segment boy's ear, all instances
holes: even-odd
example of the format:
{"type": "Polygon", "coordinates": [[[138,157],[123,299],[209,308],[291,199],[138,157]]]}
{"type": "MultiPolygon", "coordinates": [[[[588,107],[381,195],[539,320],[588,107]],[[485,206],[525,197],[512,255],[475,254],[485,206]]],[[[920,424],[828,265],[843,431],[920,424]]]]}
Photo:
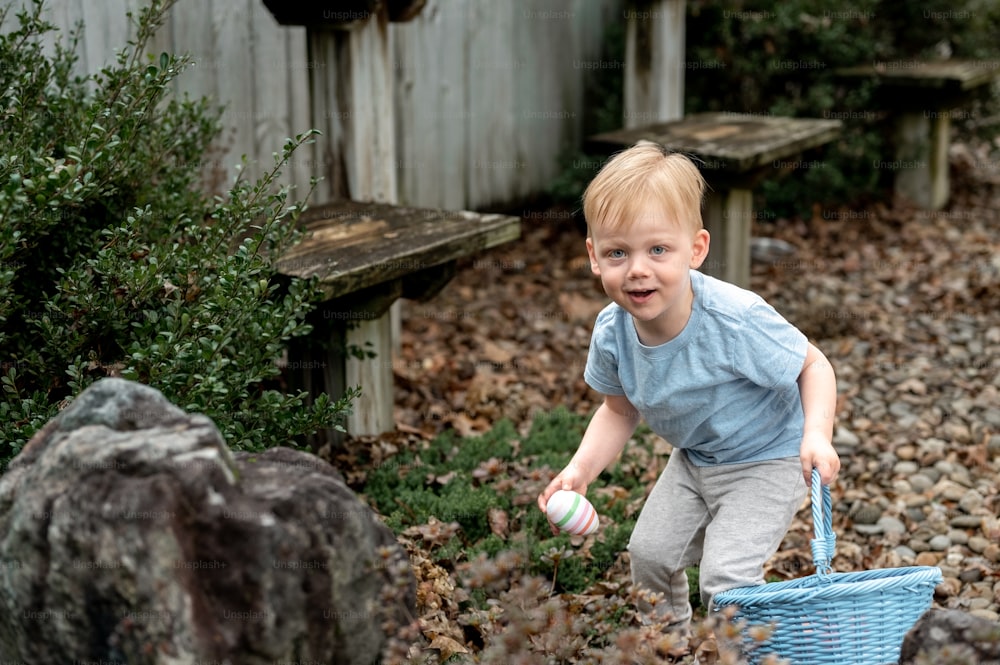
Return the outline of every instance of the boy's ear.
{"type": "Polygon", "coordinates": [[[591,269],[593,274],[600,276],[600,270],[595,251],[592,238],[588,237],[586,240],[586,245],[591,265],[591,269]]]}
{"type": "Polygon", "coordinates": [[[696,269],[701,266],[708,254],[710,245],[710,235],[708,231],[704,229],[700,229],[695,235],[692,250],[692,255],[690,267],[696,269]]]}

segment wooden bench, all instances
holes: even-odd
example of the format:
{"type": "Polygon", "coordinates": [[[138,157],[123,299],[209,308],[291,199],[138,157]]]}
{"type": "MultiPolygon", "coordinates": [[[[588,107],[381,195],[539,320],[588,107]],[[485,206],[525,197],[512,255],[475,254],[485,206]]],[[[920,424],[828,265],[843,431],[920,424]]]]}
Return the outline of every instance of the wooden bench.
{"type": "Polygon", "coordinates": [[[870,65],[839,70],[837,75],[849,79],[873,81],[876,86],[876,98],[881,106],[889,109],[895,118],[894,157],[883,164],[875,163],[875,168],[890,168],[895,171],[894,186],[896,192],[919,207],[930,210],[939,210],[947,204],[950,194],[948,151],[950,140],[950,122],[955,110],[968,105],[975,94],[991,84],[1000,74],[1000,62],[947,60],[939,62],[905,61],[876,62],[870,65]]]}
{"type": "Polygon", "coordinates": [[[709,186],[703,217],[712,239],[709,257],[702,269],[707,273],[747,288],[750,280],[750,239],[752,222],[754,218],[752,190],[762,179],[792,169],[801,162],[794,161],[806,151],[823,145],[838,137],[842,125],[839,120],[792,118],[729,113],[705,113],[687,116],[683,119],[595,135],[588,139],[588,148],[606,154],[626,149],[644,138],[693,157],[701,169],[709,186]]]}
{"type": "MultiPolygon", "coordinates": [[[[307,236],[275,262],[279,273],[302,278],[317,277],[325,299],[309,319],[314,328],[309,338],[298,338],[290,345],[286,373],[293,385],[315,395],[325,392],[336,400],[349,387],[360,385],[363,392],[346,427],[351,434],[376,434],[393,429],[392,333],[388,310],[398,298],[425,300],[436,294],[453,277],[456,260],[520,237],[520,218],[505,215],[406,207],[386,204],[340,200],[305,210],[299,220],[307,236]],[[349,351],[353,348],[376,354],[372,357],[359,357],[349,351]]],[[[332,430],[319,439],[334,440],[338,437],[332,430]]]]}

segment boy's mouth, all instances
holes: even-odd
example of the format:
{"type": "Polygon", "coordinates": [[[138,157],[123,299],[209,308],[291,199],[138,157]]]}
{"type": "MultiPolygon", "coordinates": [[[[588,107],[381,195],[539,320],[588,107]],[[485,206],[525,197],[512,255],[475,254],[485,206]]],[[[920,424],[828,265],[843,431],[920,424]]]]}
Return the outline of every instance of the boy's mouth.
{"type": "Polygon", "coordinates": [[[655,291],[653,290],[638,290],[636,291],[629,291],[627,292],[630,299],[635,302],[644,302],[651,298],[655,291]]]}

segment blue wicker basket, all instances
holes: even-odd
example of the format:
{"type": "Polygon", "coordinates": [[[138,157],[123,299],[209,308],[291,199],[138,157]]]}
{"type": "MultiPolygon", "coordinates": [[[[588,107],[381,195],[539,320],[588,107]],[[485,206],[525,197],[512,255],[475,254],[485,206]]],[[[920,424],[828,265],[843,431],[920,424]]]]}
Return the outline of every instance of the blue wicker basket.
{"type": "Polygon", "coordinates": [[[759,665],[767,654],[773,654],[796,665],[880,665],[897,662],[904,637],[923,613],[930,607],[935,586],[943,580],[938,567],[918,566],[833,574],[830,563],[835,551],[835,535],[832,530],[832,505],[829,488],[821,486],[818,471],[813,470],[811,498],[814,534],[812,554],[817,573],[800,579],[733,589],[715,595],[712,605],[716,613],[732,605],[737,608],[736,619],[746,621],[742,642],[750,665],[759,665]],[[748,635],[748,629],[755,626],[771,626],[770,638],[758,643],[748,635]]]}

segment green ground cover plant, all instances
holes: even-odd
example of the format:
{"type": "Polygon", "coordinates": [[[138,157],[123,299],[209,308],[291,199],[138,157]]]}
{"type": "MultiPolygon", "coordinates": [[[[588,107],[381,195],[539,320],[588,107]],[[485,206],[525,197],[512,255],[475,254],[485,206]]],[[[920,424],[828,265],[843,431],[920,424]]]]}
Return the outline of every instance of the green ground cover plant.
{"type": "MultiPolygon", "coordinates": [[[[646,493],[666,463],[669,449],[643,425],[639,428],[617,462],[590,485],[588,495],[601,517],[601,528],[589,537],[553,536],[534,498],[575,451],[589,418],[561,407],[537,415],[527,433],[521,436],[509,420],[499,421],[492,430],[479,436],[457,437],[450,431],[416,445],[394,447],[388,454],[370,454],[380,446],[359,446],[349,466],[366,469],[357,484],[362,496],[378,511],[408,551],[418,583],[417,598],[421,621],[407,627],[385,626],[393,634],[381,662],[414,665],[418,663],[602,662],[655,663],[685,653],[686,646],[661,623],[650,622],[636,611],[639,598],[657,599],[630,584],[626,547],[646,493]],[[464,644],[478,647],[473,657],[464,644]],[[448,626],[463,625],[461,635],[448,626]]],[[[700,620],[697,639],[735,637],[740,627],[721,615],[700,620]]],[[[693,603],[699,613],[697,570],[688,571],[693,603]]]]}
{"type": "Polygon", "coordinates": [[[619,558],[627,543],[646,489],[635,470],[660,463],[645,435],[638,434],[614,469],[604,474],[588,489],[588,496],[603,519],[600,534],[589,541],[584,554],[576,555],[580,539],[564,534],[553,536],[534,499],[551,477],[571,459],[586,425],[586,419],[563,408],[537,416],[529,433],[521,438],[510,421],[500,421],[491,431],[478,437],[458,438],[446,431],[419,450],[406,450],[371,469],[361,491],[396,533],[419,537],[432,543],[435,560],[452,564],[474,559],[480,553],[492,556],[514,547],[526,553],[529,573],[552,577],[555,591],[582,592],[610,574],[626,571],[619,558]],[[436,530],[424,528],[429,523],[441,524],[436,530]]]}
{"type": "Polygon", "coordinates": [[[184,409],[212,417],[233,448],[255,450],[296,442],[319,429],[337,427],[356,393],[353,389],[338,401],[287,391],[280,381],[279,360],[289,339],[309,332],[305,319],[316,298],[314,283],[279,278],[269,260],[298,239],[295,221],[309,193],[296,201],[278,179],[291,154],[311,139],[312,131],[290,139],[277,151],[274,166],[254,182],[239,177],[224,195],[212,196],[202,187],[205,156],[220,133],[220,110],[205,100],[181,98],[171,92],[172,83],[191,64],[185,56],[146,53],[146,45],[174,2],[157,0],[132,18],[135,36],[110,65],[91,77],[75,74],[77,36],[56,36],[54,50],[44,44],[56,29],[44,20],[42,0],[36,0],[15,15],[9,6],[0,12],[0,107],[4,124],[0,146],[0,470],[65,402],[103,376],[118,376],[151,385],[184,409]]]}

